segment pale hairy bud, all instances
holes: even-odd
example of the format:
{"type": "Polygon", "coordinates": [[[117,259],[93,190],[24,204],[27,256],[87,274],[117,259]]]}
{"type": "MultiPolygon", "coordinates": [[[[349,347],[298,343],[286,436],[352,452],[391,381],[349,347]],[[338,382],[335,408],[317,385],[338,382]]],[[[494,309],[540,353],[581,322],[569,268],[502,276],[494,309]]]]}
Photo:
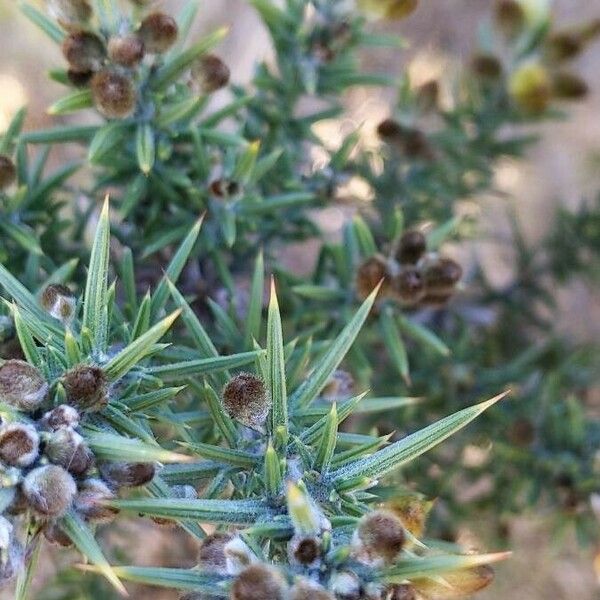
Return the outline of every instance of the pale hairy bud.
{"type": "Polygon", "coordinates": [[[0,366],[0,401],[4,402],[21,410],[28,411],[32,411],[38,408],[42,404],[46,397],[48,392],[48,385],[44,378],[38,369],[24,361],[18,360],[9,360],[0,366]]]}
{"type": "Polygon", "coordinates": [[[137,65],[143,60],[145,52],[143,41],[138,36],[131,34],[120,36],[114,36],[109,39],[108,46],[108,53],[111,61],[122,66],[130,68],[137,65]]]}
{"type": "Polygon", "coordinates": [[[50,434],[47,438],[44,453],[52,463],[56,464],[61,466],[74,475],[82,475],[94,465],[94,456],[92,452],[86,444],[82,436],[70,428],[62,428],[50,434]]]}
{"type": "Polygon", "coordinates": [[[349,399],[354,394],[354,379],[351,374],[346,371],[338,368],[333,374],[323,390],[321,394],[324,399],[331,402],[338,402],[349,399]]]}
{"type": "Polygon", "coordinates": [[[355,532],[354,542],[372,558],[380,558],[386,563],[392,563],[399,555],[404,545],[406,537],[402,522],[396,515],[389,511],[377,510],[364,516],[360,521],[355,532]]]}
{"type": "Polygon", "coordinates": [[[137,93],[132,79],[126,75],[108,68],[104,68],[96,73],[92,78],[90,84],[94,104],[98,111],[106,117],[110,119],[122,119],[132,114],[135,110],[137,98],[137,93]]]}
{"type": "Polygon", "coordinates": [[[4,550],[8,548],[10,544],[12,537],[14,528],[12,524],[9,520],[2,516],[0,516],[0,550],[4,550]]]}
{"type": "Polygon", "coordinates": [[[71,405],[84,410],[94,411],[99,410],[105,406],[108,402],[107,393],[107,382],[105,374],[101,368],[93,365],[78,365],[63,375],[63,384],[67,397],[67,402],[71,405]]]}
{"type": "Polygon", "coordinates": [[[33,426],[22,423],[10,423],[0,427],[0,460],[7,465],[19,467],[27,467],[34,463],[38,456],[39,452],[39,436],[36,430],[33,426]]]}
{"type": "Polygon", "coordinates": [[[79,423],[80,416],[77,410],[69,405],[63,404],[45,413],[40,421],[40,424],[45,430],[56,431],[63,428],[76,428],[79,423]]]}
{"type": "Polygon", "coordinates": [[[234,419],[246,426],[261,432],[264,430],[264,424],[268,415],[271,403],[264,383],[260,378],[248,373],[240,373],[228,382],[223,391],[223,405],[228,414],[234,419]]]}
{"type": "Polygon", "coordinates": [[[178,27],[174,18],[162,12],[154,12],[144,18],[138,30],[138,34],[142,40],[147,51],[151,53],[162,53],[166,51],[175,43],[178,33],[178,27]]]}
{"type": "Polygon", "coordinates": [[[50,16],[56,20],[64,27],[69,28],[75,25],[79,25],[88,21],[91,17],[93,13],[89,0],[47,0],[48,9],[50,16]]]}
{"type": "Polygon", "coordinates": [[[54,465],[46,465],[32,470],[23,481],[22,488],[29,505],[40,517],[59,517],[65,514],[71,505],[77,490],[75,482],[70,474],[64,468],[54,465]]]}
{"type": "Polygon", "coordinates": [[[71,32],[63,41],[62,46],[62,52],[71,69],[77,72],[85,72],[98,70],[102,65],[106,57],[106,50],[103,41],[93,33],[85,31],[71,32]]]}
{"type": "Polygon", "coordinates": [[[233,540],[234,536],[228,533],[221,533],[217,532],[210,535],[203,539],[198,550],[198,566],[203,571],[216,573],[222,575],[228,574],[227,563],[225,552],[225,547],[229,542],[233,540]]]}
{"type": "Polygon", "coordinates": [[[153,478],[156,471],[155,463],[138,463],[116,462],[106,462],[100,464],[98,468],[103,478],[110,485],[116,488],[125,487],[136,487],[144,485],[150,482],[153,478]]]}
{"type": "Polygon", "coordinates": [[[261,564],[256,564],[245,569],[234,581],[231,588],[230,600],[285,600],[287,593],[287,586],[279,572],[272,568],[261,564]]]}
{"type": "Polygon", "coordinates": [[[389,293],[390,285],[389,269],[386,259],[378,254],[367,259],[359,266],[356,277],[356,288],[358,297],[362,300],[366,299],[380,282],[383,280],[382,286],[380,290],[380,295],[384,296],[389,293]]]}
{"type": "Polygon", "coordinates": [[[0,562],[0,587],[2,587],[14,579],[23,569],[25,561],[25,553],[24,549],[14,536],[11,536],[11,539],[7,548],[1,552],[2,558],[0,562]]]}
{"type": "Polygon", "coordinates": [[[43,292],[41,298],[41,305],[50,315],[64,323],[70,322],[74,318],[77,301],[75,297],[69,289],[69,288],[61,284],[53,284],[46,287],[43,292]]]}
{"type": "Polygon", "coordinates": [[[234,576],[238,575],[249,566],[257,561],[257,559],[255,555],[245,542],[238,536],[234,536],[231,540],[226,543],[224,547],[224,552],[226,560],[226,565],[227,573],[234,576]]]}
{"type": "Polygon", "coordinates": [[[350,571],[337,571],[332,577],[330,581],[330,588],[335,596],[336,600],[361,600],[361,586],[360,581],[356,574],[350,571]]]}

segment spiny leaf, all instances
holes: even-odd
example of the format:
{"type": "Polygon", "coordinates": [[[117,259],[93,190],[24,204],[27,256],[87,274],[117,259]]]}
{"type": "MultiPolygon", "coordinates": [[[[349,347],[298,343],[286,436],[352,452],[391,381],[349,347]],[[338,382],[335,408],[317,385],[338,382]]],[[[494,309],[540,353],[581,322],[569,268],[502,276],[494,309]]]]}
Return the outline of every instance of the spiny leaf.
{"type": "Polygon", "coordinates": [[[143,412],[162,404],[171,401],[177,394],[183,390],[186,386],[165,388],[150,392],[125,398],[122,400],[128,407],[131,412],[143,412]]]}
{"type": "Polygon", "coordinates": [[[263,304],[264,282],[264,260],[262,250],[257,257],[253,274],[247,315],[245,324],[244,349],[248,350],[252,348],[253,340],[259,338],[261,318],[263,304]]]}
{"type": "Polygon", "coordinates": [[[337,439],[338,419],[336,404],[334,402],[327,417],[323,432],[317,451],[314,463],[314,469],[320,472],[325,472],[328,468],[334,453],[337,439]]]}
{"type": "Polygon", "coordinates": [[[270,441],[265,455],[264,466],[264,475],[265,487],[270,497],[275,497],[281,492],[282,476],[279,456],[277,454],[270,441]]]}
{"type": "Polygon", "coordinates": [[[147,174],[152,170],[155,160],[155,147],[154,132],[151,125],[148,123],[143,123],[138,125],[136,133],[136,154],[138,165],[143,174],[147,174]]]}
{"type": "Polygon", "coordinates": [[[186,443],[181,444],[195,452],[204,458],[218,462],[251,469],[255,467],[259,461],[258,457],[247,452],[225,448],[204,443],[186,443]]]}

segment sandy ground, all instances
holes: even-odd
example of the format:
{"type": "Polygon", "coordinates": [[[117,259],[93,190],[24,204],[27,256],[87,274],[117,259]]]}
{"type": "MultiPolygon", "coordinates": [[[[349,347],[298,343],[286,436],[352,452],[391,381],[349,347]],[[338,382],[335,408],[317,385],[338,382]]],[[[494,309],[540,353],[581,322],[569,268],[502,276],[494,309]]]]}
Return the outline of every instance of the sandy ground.
{"type": "MultiPolygon", "coordinates": [[[[600,46],[578,60],[577,68],[590,84],[592,93],[588,99],[573,109],[569,121],[543,126],[541,143],[531,150],[526,161],[502,165],[498,172],[498,185],[516,197],[527,233],[533,240],[544,233],[552,209],[560,202],[573,206],[600,190],[600,46]]],[[[515,520],[511,544],[513,559],[498,569],[497,584],[478,597],[484,600],[499,600],[511,597],[519,600],[599,600],[600,592],[592,570],[592,550],[580,551],[572,539],[553,541],[542,518],[530,516],[515,520]]],[[[16,15],[14,0],[0,0],[0,38],[2,45],[0,64],[0,131],[15,110],[25,103],[29,105],[28,128],[49,126],[52,121],[44,112],[45,108],[59,93],[59,87],[46,81],[45,70],[59,61],[59,52],[32,26],[16,15]]],[[[365,59],[371,67],[400,72],[407,62],[415,57],[429,65],[431,57],[466,56],[474,43],[477,21],[489,11],[492,0],[424,0],[417,13],[407,21],[392,27],[405,34],[412,46],[400,56],[380,52],[365,59]]],[[[220,51],[233,68],[235,81],[246,81],[255,60],[268,54],[266,39],[255,16],[244,0],[215,0],[203,3],[199,27],[205,31],[216,25],[229,24],[232,32],[220,51]]],[[[583,338],[597,337],[600,332],[600,307],[587,286],[580,284],[560,294],[565,316],[560,326],[583,338]]],[[[193,549],[177,535],[163,533],[159,538],[147,526],[134,534],[139,543],[139,565],[188,566],[193,557],[193,549]]],[[[555,7],[557,17],[567,24],[600,14],[599,0],[556,0],[555,7]]],[[[496,226],[502,215],[496,201],[485,199],[483,217],[496,226]]],[[[132,589],[132,598],[150,600],[176,598],[172,595],[132,589]]],[[[390,96],[382,94],[370,99],[384,110],[390,96]]],[[[126,526],[114,536],[123,539],[131,530],[126,526]]],[[[54,150],[54,161],[61,161],[66,151],[54,150]]],[[[162,4],[174,7],[181,5],[183,0],[173,0],[162,4]]],[[[9,600],[13,593],[0,594],[0,600],[9,600]]],[[[350,100],[354,109],[358,100],[353,96],[350,100]]],[[[475,529],[485,530],[485,523],[480,523],[475,529]]]]}

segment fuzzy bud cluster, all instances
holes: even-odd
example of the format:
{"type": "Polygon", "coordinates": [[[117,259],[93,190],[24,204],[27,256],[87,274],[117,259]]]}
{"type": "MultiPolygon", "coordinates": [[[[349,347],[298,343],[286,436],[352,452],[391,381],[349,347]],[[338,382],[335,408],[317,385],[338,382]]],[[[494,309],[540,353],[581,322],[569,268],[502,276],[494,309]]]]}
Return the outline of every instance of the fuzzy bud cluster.
{"type": "Polygon", "coordinates": [[[402,156],[412,160],[419,160],[427,162],[432,162],[435,158],[434,150],[428,139],[426,134],[419,128],[404,125],[391,118],[388,118],[379,123],[377,130],[379,136],[388,146],[396,151],[402,156]]]}

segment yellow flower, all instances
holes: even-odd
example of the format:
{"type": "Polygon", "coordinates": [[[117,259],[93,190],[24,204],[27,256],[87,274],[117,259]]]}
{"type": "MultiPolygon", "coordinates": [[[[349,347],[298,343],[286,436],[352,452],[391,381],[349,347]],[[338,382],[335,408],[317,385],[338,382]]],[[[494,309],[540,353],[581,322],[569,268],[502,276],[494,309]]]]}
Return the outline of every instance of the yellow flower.
{"type": "Polygon", "coordinates": [[[367,14],[379,19],[394,20],[404,18],[412,13],[418,7],[418,0],[358,0],[358,7],[367,14]]]}
{"type": "Polygon", "coordinates": [[[550,101],[552,93],[552,84],[551,79],[546,69],[538,63],[528,63],[517,69],[512,75],[509,82],[509,91],[515,103],[524,111],[533,114],[541,114],[546,110],[550,101]]]}

